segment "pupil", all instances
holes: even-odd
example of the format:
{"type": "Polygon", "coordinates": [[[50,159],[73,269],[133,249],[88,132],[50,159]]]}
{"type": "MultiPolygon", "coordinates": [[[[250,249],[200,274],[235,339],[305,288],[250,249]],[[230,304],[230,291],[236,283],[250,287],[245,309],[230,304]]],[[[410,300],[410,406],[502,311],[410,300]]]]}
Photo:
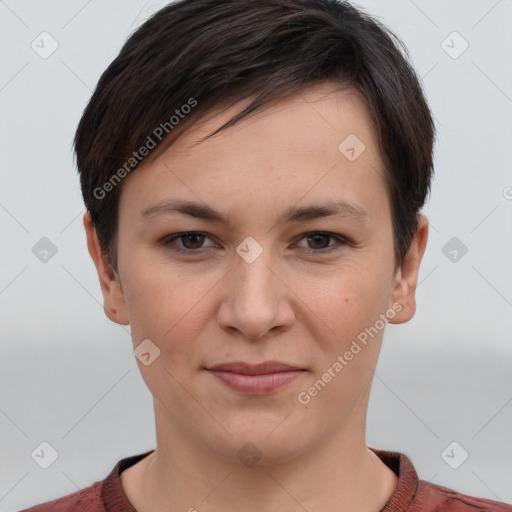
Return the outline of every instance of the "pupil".
{"type": "Polygon", "coordinates": [[[318,234],[317,235],[313,235],[309,237],[309,238],[314,240],[314,244],[315,243],[319,242],[321,245],[321,240],[320,243],[318,239],[322,239],[323,238],[325,242],[325,240],[327,237],[326,235],[318,234]]]}
{"type": "MultiPolygon", "coordinates": [[[[185,236],[185,239],[188,243],[188,241],[192,240],[192,246],[193,245],[198,243],[197,240],[197,239],[201,237],[203,235],[194,234],[190,234],[185,236]],[[193,240],[196,239],[195,243],[193,240]]],[[[188,249],[187,244],[187,243],[184,244],[188,249]]]]}

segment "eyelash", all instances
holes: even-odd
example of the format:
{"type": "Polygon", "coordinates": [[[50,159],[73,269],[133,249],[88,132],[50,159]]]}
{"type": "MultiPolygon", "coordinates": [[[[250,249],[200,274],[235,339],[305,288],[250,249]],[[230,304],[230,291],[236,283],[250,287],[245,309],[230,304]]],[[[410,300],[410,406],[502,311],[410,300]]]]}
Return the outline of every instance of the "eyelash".
{"type": "MultiPolygon", "coordinates": [[[[348,245],[348,240],[341,236],[333,233],[320,231],[306,232],[300,237],[299,241],[309,236],[321,235],[335,238],[339,245],[333,244],[324,249],[317,250],[311,249],[307,249],[304,251],[317,254],[324,254],[339,250],[344,246],[348,245]]],[[[169,235],[162,240],[162,244],[165,246],[170,246],[175,240],[183,238],[188,235],[198,235],[210,238],[206,233],[200,232],[184,232],[176,234],[169,235]]],[[[170,250],[172,250],[178,253],[186,254],[190,254],[194,253],[197,254],[201,252],[201,248],[197,249],[186,249],[174,247],[170,250]]]]}

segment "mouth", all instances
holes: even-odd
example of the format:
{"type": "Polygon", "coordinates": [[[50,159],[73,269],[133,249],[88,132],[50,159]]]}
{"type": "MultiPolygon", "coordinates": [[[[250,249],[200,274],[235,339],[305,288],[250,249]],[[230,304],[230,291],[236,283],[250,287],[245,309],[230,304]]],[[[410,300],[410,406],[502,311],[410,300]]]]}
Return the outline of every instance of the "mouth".
{"type": "Polygon", "coordinates": [[[275,392],[307,372],[304,368],[276,361],[267,361],[259,364],[251,364],[243,362],[238,362],[226,363],[218,365],[205,369],[216,378],[224,385],[230,389],[242,394],[249,395],[262,395],[275,392]]]}

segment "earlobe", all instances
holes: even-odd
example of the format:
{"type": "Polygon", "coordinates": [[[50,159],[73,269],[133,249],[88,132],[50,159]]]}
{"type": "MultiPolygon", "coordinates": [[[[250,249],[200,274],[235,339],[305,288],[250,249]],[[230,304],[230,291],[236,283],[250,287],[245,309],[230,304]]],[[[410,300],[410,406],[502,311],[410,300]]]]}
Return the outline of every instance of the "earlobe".
{"type": "Polygon", "coordinates": [[[416,309],[415,291],[416,291],[420,265],[426,248],[429,227],[427,218],[423,214],[419,214],[417,228],[414,236],[404,261],[396,273],[392,297],[392,302],[390,307],[394,306],[394,310],[399,312],[393,317],[389,319],[389,323],[399,324],[407,322],[414,316],[416,309]]]}
{"type": "Polygon", "coordinates": [[[97,271],[104,302],[104,310],[107,317],[114,322],[124,325],[128,325],[129,323],[123,289],[119,278],[109,264],[107,258],[102,249],[89,211],[86,210],[83,217],[83,222],[86,233],[88,251],[93,261],[97,271]]]}

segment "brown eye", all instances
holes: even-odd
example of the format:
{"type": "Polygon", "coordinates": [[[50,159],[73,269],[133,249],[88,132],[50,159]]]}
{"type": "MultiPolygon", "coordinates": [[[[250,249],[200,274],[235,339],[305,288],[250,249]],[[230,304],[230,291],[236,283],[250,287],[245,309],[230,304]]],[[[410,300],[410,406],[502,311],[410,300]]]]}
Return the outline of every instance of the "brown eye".
{"type": "Polygon", "coordinates": [[[205,249],[211,248],[215,245],[204,246],[205,239],[209,238],[206,234],[195,232],[189,232],[185,233],[181,233],[167,236],[162,241],[163,246],[169,246],[174,251],[188,254],[197,253],[201,253],[205,249]]]}
{"type": "Polygon", "coordinates": [[[187,249],[199,249],[204,241],[205,236],[201,234],[193,233],[188,234],[178,237],[182,240],[183,246],[187,249]]]}
{"type": "Polygon", "coordinates": [[[310,252],[325,253],[342,248],[342,246],[347,245],[348,241],[343,237],[332,233],[322,232],[311,232],[302,236],[302,239],[305,239],[308,245],[305,249],[304,246],[298,246],[310,252]],[[333,239],[334,239],[334,243],[328,243],[333,239]]]}
{"type": "Polygon", "coordinates": [[[307,241],[311,244],[311,248],[316,249],[323,249],[329,247],[329,239],[332,238],[330,235],[322,234],[315,234],[307,236],[307,241]]]}

